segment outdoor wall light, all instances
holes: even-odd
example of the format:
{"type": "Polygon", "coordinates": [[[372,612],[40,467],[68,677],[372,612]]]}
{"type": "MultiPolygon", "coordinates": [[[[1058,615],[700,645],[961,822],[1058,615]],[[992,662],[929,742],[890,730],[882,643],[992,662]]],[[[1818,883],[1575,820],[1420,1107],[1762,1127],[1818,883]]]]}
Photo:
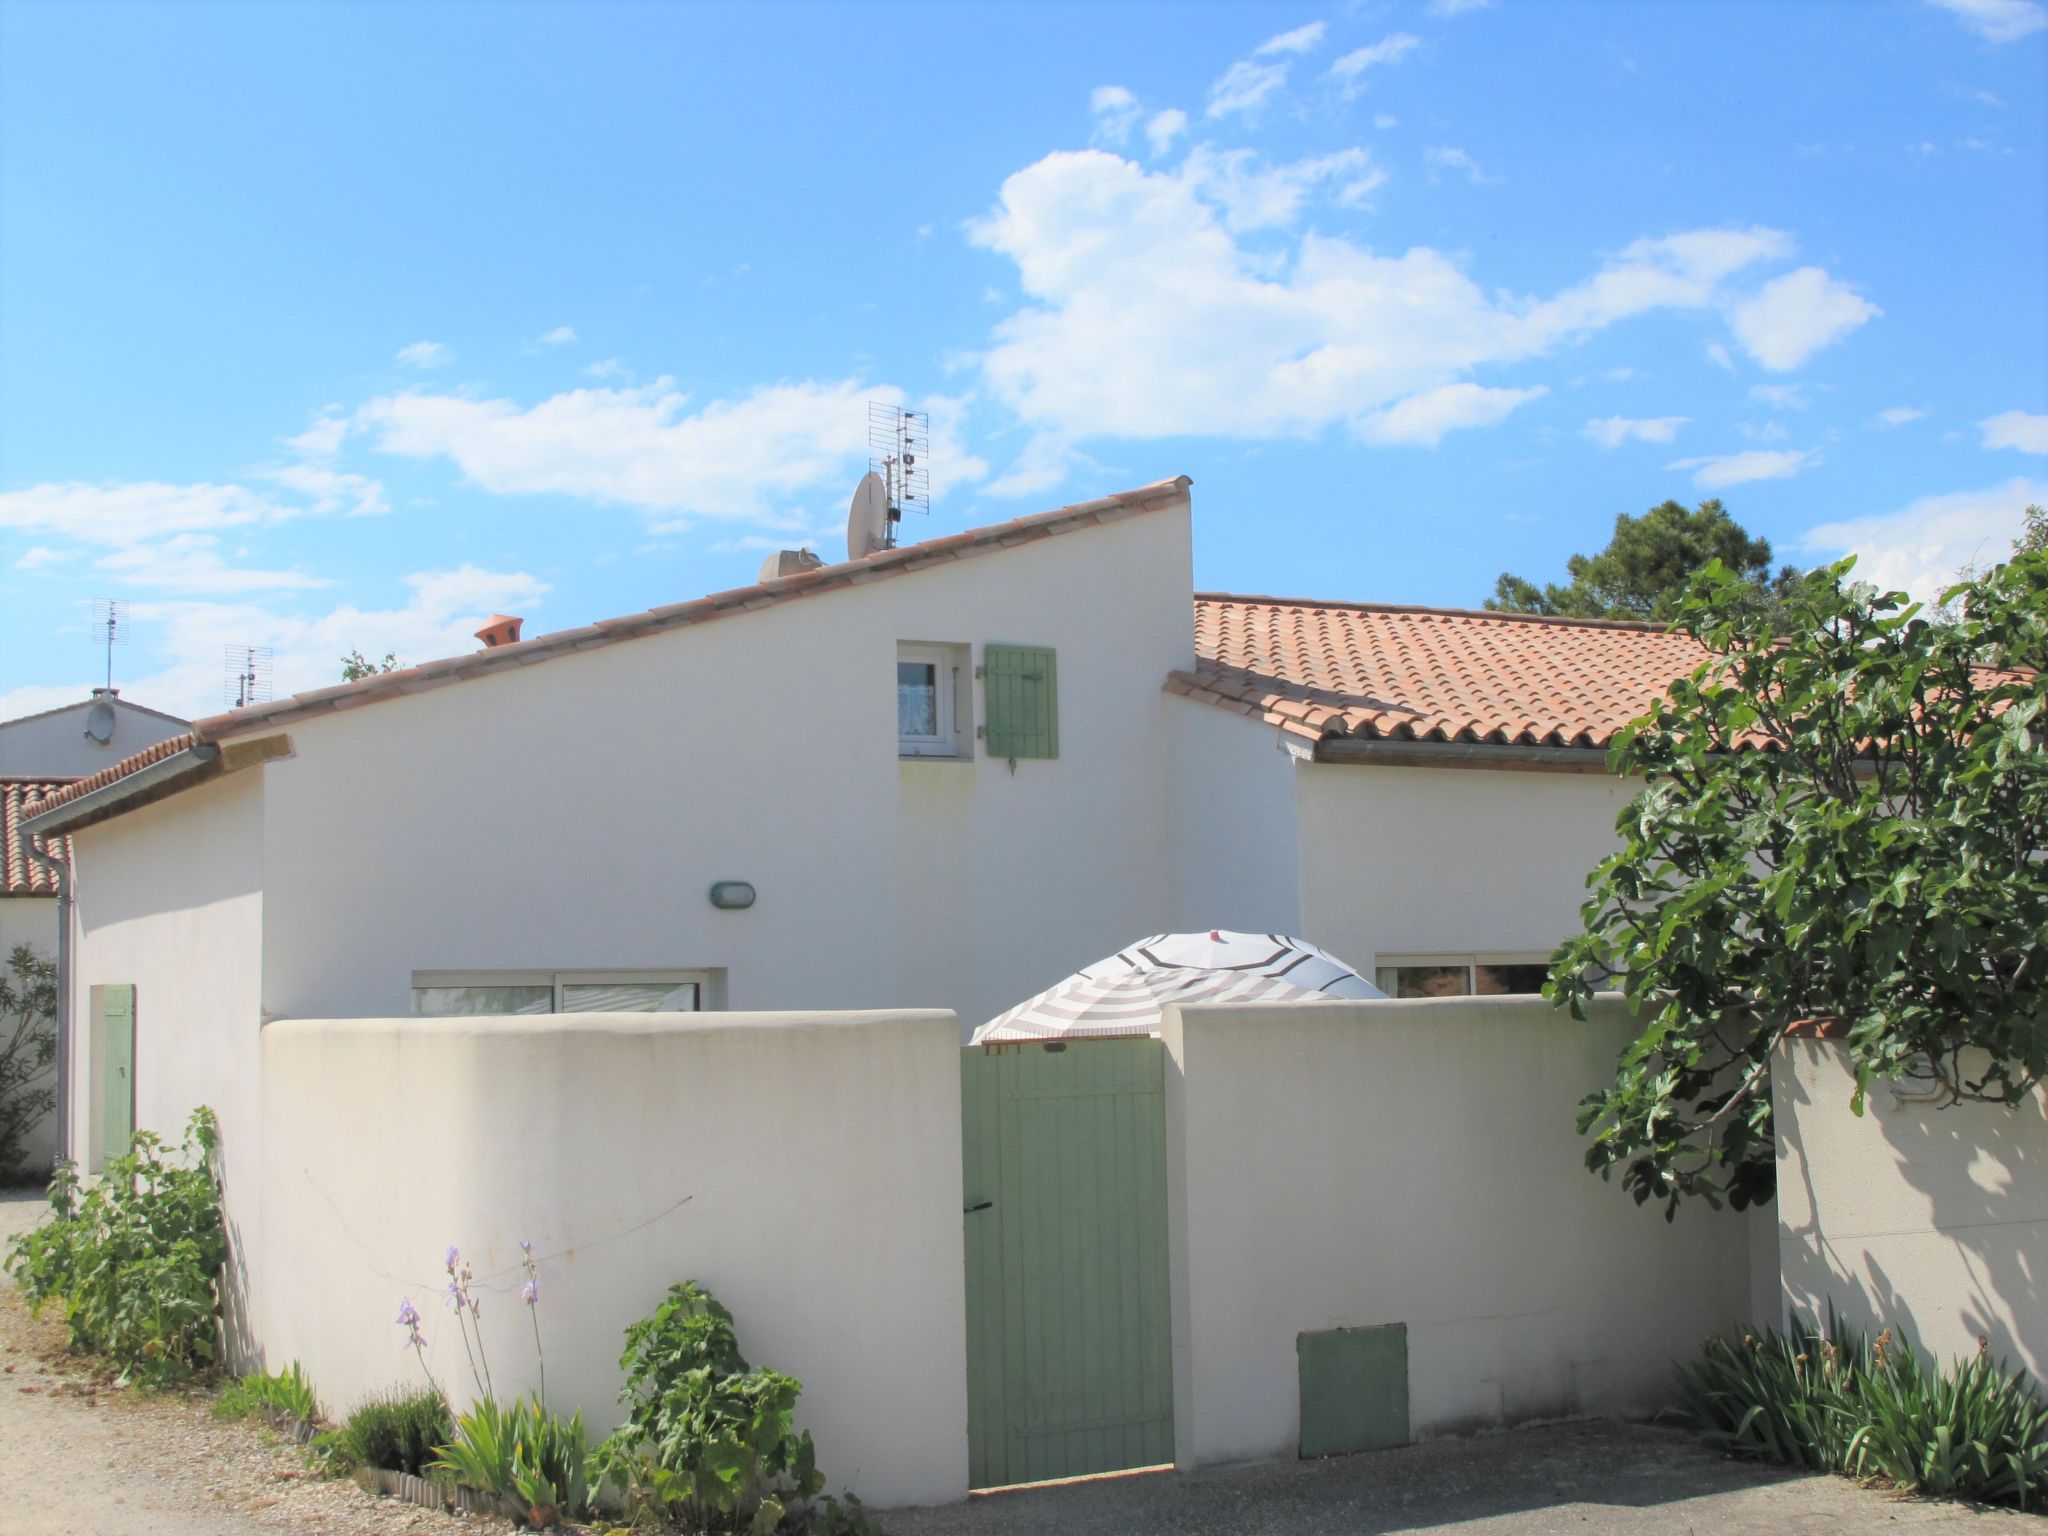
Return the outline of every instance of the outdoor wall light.
{"type": "Polygon", "coordinates": [[[756,898],[755,888],[750,882],[726,880],[712,883],[709,893],[711,904],[719,910],[742,910],[752,907],[756,898]]]}

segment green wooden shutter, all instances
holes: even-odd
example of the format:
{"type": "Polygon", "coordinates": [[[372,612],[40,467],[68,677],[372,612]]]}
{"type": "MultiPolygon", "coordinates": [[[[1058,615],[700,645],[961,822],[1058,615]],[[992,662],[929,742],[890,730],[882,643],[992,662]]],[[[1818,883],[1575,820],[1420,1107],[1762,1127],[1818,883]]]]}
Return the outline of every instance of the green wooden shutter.
{"type": "Polygon", "coordinates": [[[97,985],[90,987],[89,1000],[97,1043],[97,1083],[99,1134],[95,1169],[106,1159],[127,1153],[134,1134],[134,1010],[135,988],[131,985],[97,985]]]}
{"type": "Polygon", "coordinates": [[[1056,659],[1053,648],[990,644],[984,647],[985,718],[984,737],[988,756],[1000,758],[1058,758],[1056,659]]]}

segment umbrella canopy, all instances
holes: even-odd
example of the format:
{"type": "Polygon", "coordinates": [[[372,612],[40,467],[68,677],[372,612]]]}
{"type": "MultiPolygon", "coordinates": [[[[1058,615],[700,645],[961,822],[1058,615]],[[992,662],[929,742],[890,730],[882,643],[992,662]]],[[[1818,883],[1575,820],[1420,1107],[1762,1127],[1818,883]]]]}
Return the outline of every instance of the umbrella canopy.
{"type": "Polygon", "coordinates": [[[1228,1002],[1309,1002],[1337,998],[1368,999],[1386,996],[1351,968],[1307,942],[1279,934],[1245,934],[1217,930],[1199,934],[1157,935],[1092,965],[980,1026],[971,1043],[1157,1034],[1164,1011],[1168,1006],[1228,1002]]]}

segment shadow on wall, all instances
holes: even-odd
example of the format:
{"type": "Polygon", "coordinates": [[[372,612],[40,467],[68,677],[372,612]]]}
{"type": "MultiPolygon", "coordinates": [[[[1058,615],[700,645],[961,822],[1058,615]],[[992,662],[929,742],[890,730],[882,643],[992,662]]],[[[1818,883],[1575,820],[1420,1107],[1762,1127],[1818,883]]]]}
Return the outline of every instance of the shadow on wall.
{"type": "Polygon", "coordinates": [[[1844,1047],[1824,1046],[1778,1077],[1781,1200],[1793,1162],[1804,1198],[1804,1226],[1786,1225],[1785,1237],[1813,1244],[1833,1285],[1817,1286],[1818,1273],[1799,1278],[1789,1261],[1784,1275],[1789,1302],[1809,1315],[1824,1312],[1831,1299],[1850,1321],[1867,1327],[1898,1326],[1938,1360],[1972,1351],[1981,1337],[1994,1358],[2040,1370],[2048,1351],[2048,1104],[2039,1088],[2017,1107],[1969,1103],[1944,1106],[1912,1097],[1913,1085],[1874,1085],[1860,1120],[1848,1108],[1853,1082],[1844,1047]]]}

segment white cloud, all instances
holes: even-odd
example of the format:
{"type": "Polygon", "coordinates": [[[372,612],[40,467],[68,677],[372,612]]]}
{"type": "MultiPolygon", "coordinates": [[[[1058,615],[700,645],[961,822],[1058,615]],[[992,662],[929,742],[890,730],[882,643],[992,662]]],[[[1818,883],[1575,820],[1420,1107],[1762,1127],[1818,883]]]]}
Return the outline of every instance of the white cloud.
{"type": "Polygon", "coordinates": [[[1256,56],[1267,56],[1278,54],[1302,55],[1313,51],[1319,45],[1326,31],[1326,23],[1315,21],[1270,38],[1253,50],[1256,56]]]}
{"type": "Polygon", "coordinates": [[[1979,423],[1984,447],[1995,449],[2010,449],[2037,454],[2048,453],[2048,414],[2032,414],[2014,409],[1991,417],[1979,423]]]}
{"type": "Polygon", "coordinates": [[[589,376],[600,379],[621,378],[631,378],[631,371],[620,358],[613,357],[589,364],[584,370],[589,376]]]}
{"type": "Polygon", "coordinates": [[[443,366],[452,361],[453,357],[452,349],[442,343],[422,340],[409,344],[399,349],[394,358],[402,366],[424,370],[443,366]]]}
{"type": "Polygon", "coordinates": [[[205,483],[180,485],[157,482],[105,483],[47,483],[0,494],[0,530],[55,536],[82,543],[124,547],[163,537],[276,522],[293,515],[297,510],[239,485],[205,483]]]}
{"type": "Polygon", "coordinates": [[[2016,40],[2048,26],[2048,7],[2035,0],[1928,0],[1934,5],[1953,14],[1969,29],[1989,42],[2001,44],[2016,40]]]}
{"type": "Polygon", "coordinates": [[[57,549],[47,546],[30,546],[12,564],[12,569],[24,572],[32,572],[49,568],[75,557],[78,551],[57,549]]]}
{"type": "Polygon", "coordinates": [[[1060,448],[1102,437],[1151,438],[1192,433],[1255,439],[1306,434],[1343,422],[1363,430],[1368,417],[1404,399],[1464,381],[1475,369],[1531,358],[1631,316],[1659,310],[1700,310],[1719,303],[1729,276],[1791,249],[1786,235],[1767,229],[1708,229],[1634,242],[1579,283],[1544,298],[1483,288],[1451,257],[1425,246],[1386,256],[1342,238],[1306,233],[1281,245],[1242,246],[1231,226],[1276,215],[1286,198],[1224,205],[1216,176],[1152,170],[1098,151],[1056,153],[1007,178],[996,209],[970,229],[970,239],[1013,260],[1027,305],[1000,322],[979,364],[988,393],[1049,441],[1034,448],[1030,489],[1042,489],[1060,448]]]}
{"type": "Polygon", "coordinates": [[[1617,415],[1588,421],[1582,434],[1606,448],[1613,449],[1631,439],[1647,442],[1668,443],[1674,441],[1677,431],[1690,420],[1681,416],[1653,418],[1628,418],[1617,415]]]}
{"type": "Polygon", "coordinates": [[[1432,18],[1447,19],[1485,8],[1491,4],[1493,0],[1427,0],[1424,13],[1432,18]]]}
{"type": "Polygon", "coordinates": [[[316,418],[311,426],[302,432],[284,440],[286,446],[302,456],[322,459],[331,458],[338,452],[348,429],[348,419],[341,415],[323,415],[316,418]]]}
{"type": "Polygon", "coordinates": [[[1725,371],[1731,372],[1735,371],[1735,365],[1726,347],[1718,342],[1710,342],[1705,349],[1705,355],[1710,362],[1725,371]]]}
{"type": "Polygon", "coordinates": [[[1382,444],[1436,446],[1449,431],[1495,424],[1526,402],[1545,396],[1547,388],[1540,386],[1526,389],[1490,388],[1469,382],[1440,386],[1402,399],[1387,409],[1369,414],[1361,424],[1360,431],[1367,440],[1382,444]]]}
{"type": "Polygon", "coordinates": [[[297,571],[261,569],[231,564],[221,558],[218,536],[190,532],[146,545],[133,546],[112,552],[94,562],[94,569],[112,575],[128,586],[167,590],[187,595],[243,594],[264,591],[309,590],[333,585],[332,580],[297,571]]]}
{"type": "Polygon", "coordinates": [[[1347,97],[1357,94],[1367,83],[1367,73],[1377,66],[1396,64],[1421,45],[1420,39],[1408,33],[1392,33],[1377,43],[1348,52],[1334,61],[1326,75],[1338,83],[1347,97]]]}
{"type": "Polygon", "coordinates": [[[1712,490],[1756,481],[1789,477],[1819,461],[1815,450],[1748,450],[1726,455],[1694,457],[1673,462],[1666,467],[1673,470],[1694,470],[1694,484],[1700,488],[1712,490]]]}
{"type": "Polygon", "coordinates": [[[1387,130],[1398,126],[1399,119],[1391,114],[1379,113],[1374,116],[1373,122],[1376,129],[1387,130]]]}
{"type": "Polygon", "coordinates": [[[1781,384],[1760,384],[1751,386],[1748,392],[1749,398],[1777,410],[1804,410],[1809,408],[1811,401],[1806,385],[1795,383],[1781,384]]]}
{"type": "Polygon", "coordinates": [[[342,512],[351,516],[385,515],[390,509],[382,483],[365,475],[338,471],[325,466],[299,463],[281,466],[261,471],[262,477],[298,492],[310,500],[310,512],[320,515],[342,512]]]}
{"type": "Polygon", "coordinates": [[[1371,165],[1369,153],[1360,147],[1280,165],[1271,165],[1253,150],[1216,150],[1202,144],[1189,152],[1178,174],[1200,197],[1220,210],[1229,229],[1238,232],[1283,227],[1294,222],[1307,199],[1323,185],[1334,185],[1337,200],[1348,207],[1360,204],[1388,178],[1371,165]]]}
{"type": "Polygon", "coordinates": [[[561,325],[543,334],[539,339],[543,345],[556,346],[571,344],[578,340],[577,332],[571,326],[561,325]]]}
{"type": "Polygon", "coordinates": [[[1834,279],[1819,267],[1808,266],[1767,282],[1752,298],[1738,306],[1733,316],[1736,335],[1750,356],[1767,369],[1785,371],[1800,366],[1814,353],[1883,312],[1860,296],[1853,288],[1834,279]]]}
{"type": "Polygon", "coordinates": [[[1185,133],[1188,127],[1188,118],[1185,112],[1174,107],[1160,111],[1145,124],[1147,139],[1155,155],[1164,154],[1180,135],[1185,133]]]}
{"type": "MultiPolygon", "coordinates": [[[[273,650],[273,680],[278,697],[340,682],[340,657],[355,648],[374,656],[393,651],[405,665],[476,650],[473,631],[495,610],[530,615],[549,587],[526,572],[493,572],[466,565],[453,570],[420,572],[403,578],[409,594],[402,606],[380,609],[345,604],[311,614],[246,601],[142,600],[130,609],[137,635],[166,659],[158,670],[120,679],[125,697],[192,718],[223,710],[223,652],[228,645],[267,645],[273,650]]],[[[15,700],[26,693],[55,694],[57,703],[84,697],[91,681],[82,677],[77,684],[0,694],[0,719],[16,713],[15,700]]]]}
{"type": "Polygon", "coordinates": [[[1254,119],[1262,112],[1269,99],[1285,87],[1289,72],[1288,62],[1259,63],[1253,60],[1237,60],[1210,88],[1206,112],[1209,118],[1218,119],[1235,113],[1254,119]]]}
{"type": "Polygon", "coordinates": [[[1095,121],[1093,142],[1117,146],[1126,144],[1142,113],[1138,99],[1126,88],[1115,84],[1096,87],[1090,96],[1090,111],[1095,121]]]}
{"type": "MultiPolygon", "coordinates": [[[[656,515],[656,532],[687,516],[765,520],[777,516],[777,499],[812,487],[849,492],[867,458],[867,402],[902,400],[901,391],[850,380],[774,385],[688,412],[686,397],[663,378],[643,387],[570,390],[526,407],[509,400],[413,392],[374,399],[358,416],[383,451],[409,457],[445,457],[483,488],[499,494],[553,493],[629,506],[656,515]]],[[[934,453],[946,479],[959,484],[984,474],[986,466],[963,452],[934,453]]]]}
{"type": "Polygon", "coordinates": [[[1842,521],[1815,528],[1803,537],[1802,548],[1821,556],[1857,555],[1856,577],[1887,590],[1903,590],[1926,602],[1937,598],[1963,567],[1993,564],[2010,556],[2012,540],[2021,532],[2025,507],[2048,502],[2048,483],[2015,478],[1997,487],[1925,497],[1889,514],[1842,521]]]}
{"type": "Polygon", "coordinates": [[[1878,421],[1887,427],[1898,427],[1923,418],[1928,414],[1925,410],[1909,407],[1892,407],[1878,413],[1878,421]]]}
{"type": "Polygon", "coordinates": [[[1470,154],[1459,146],[1434,146],[1425,150],[1425,162],[1431,168],[1432,180],[1438,171],[1456,171],[1461,173],[1474,185],[1498,183],[1500,178],[1486,174],[1470,154]]]}

